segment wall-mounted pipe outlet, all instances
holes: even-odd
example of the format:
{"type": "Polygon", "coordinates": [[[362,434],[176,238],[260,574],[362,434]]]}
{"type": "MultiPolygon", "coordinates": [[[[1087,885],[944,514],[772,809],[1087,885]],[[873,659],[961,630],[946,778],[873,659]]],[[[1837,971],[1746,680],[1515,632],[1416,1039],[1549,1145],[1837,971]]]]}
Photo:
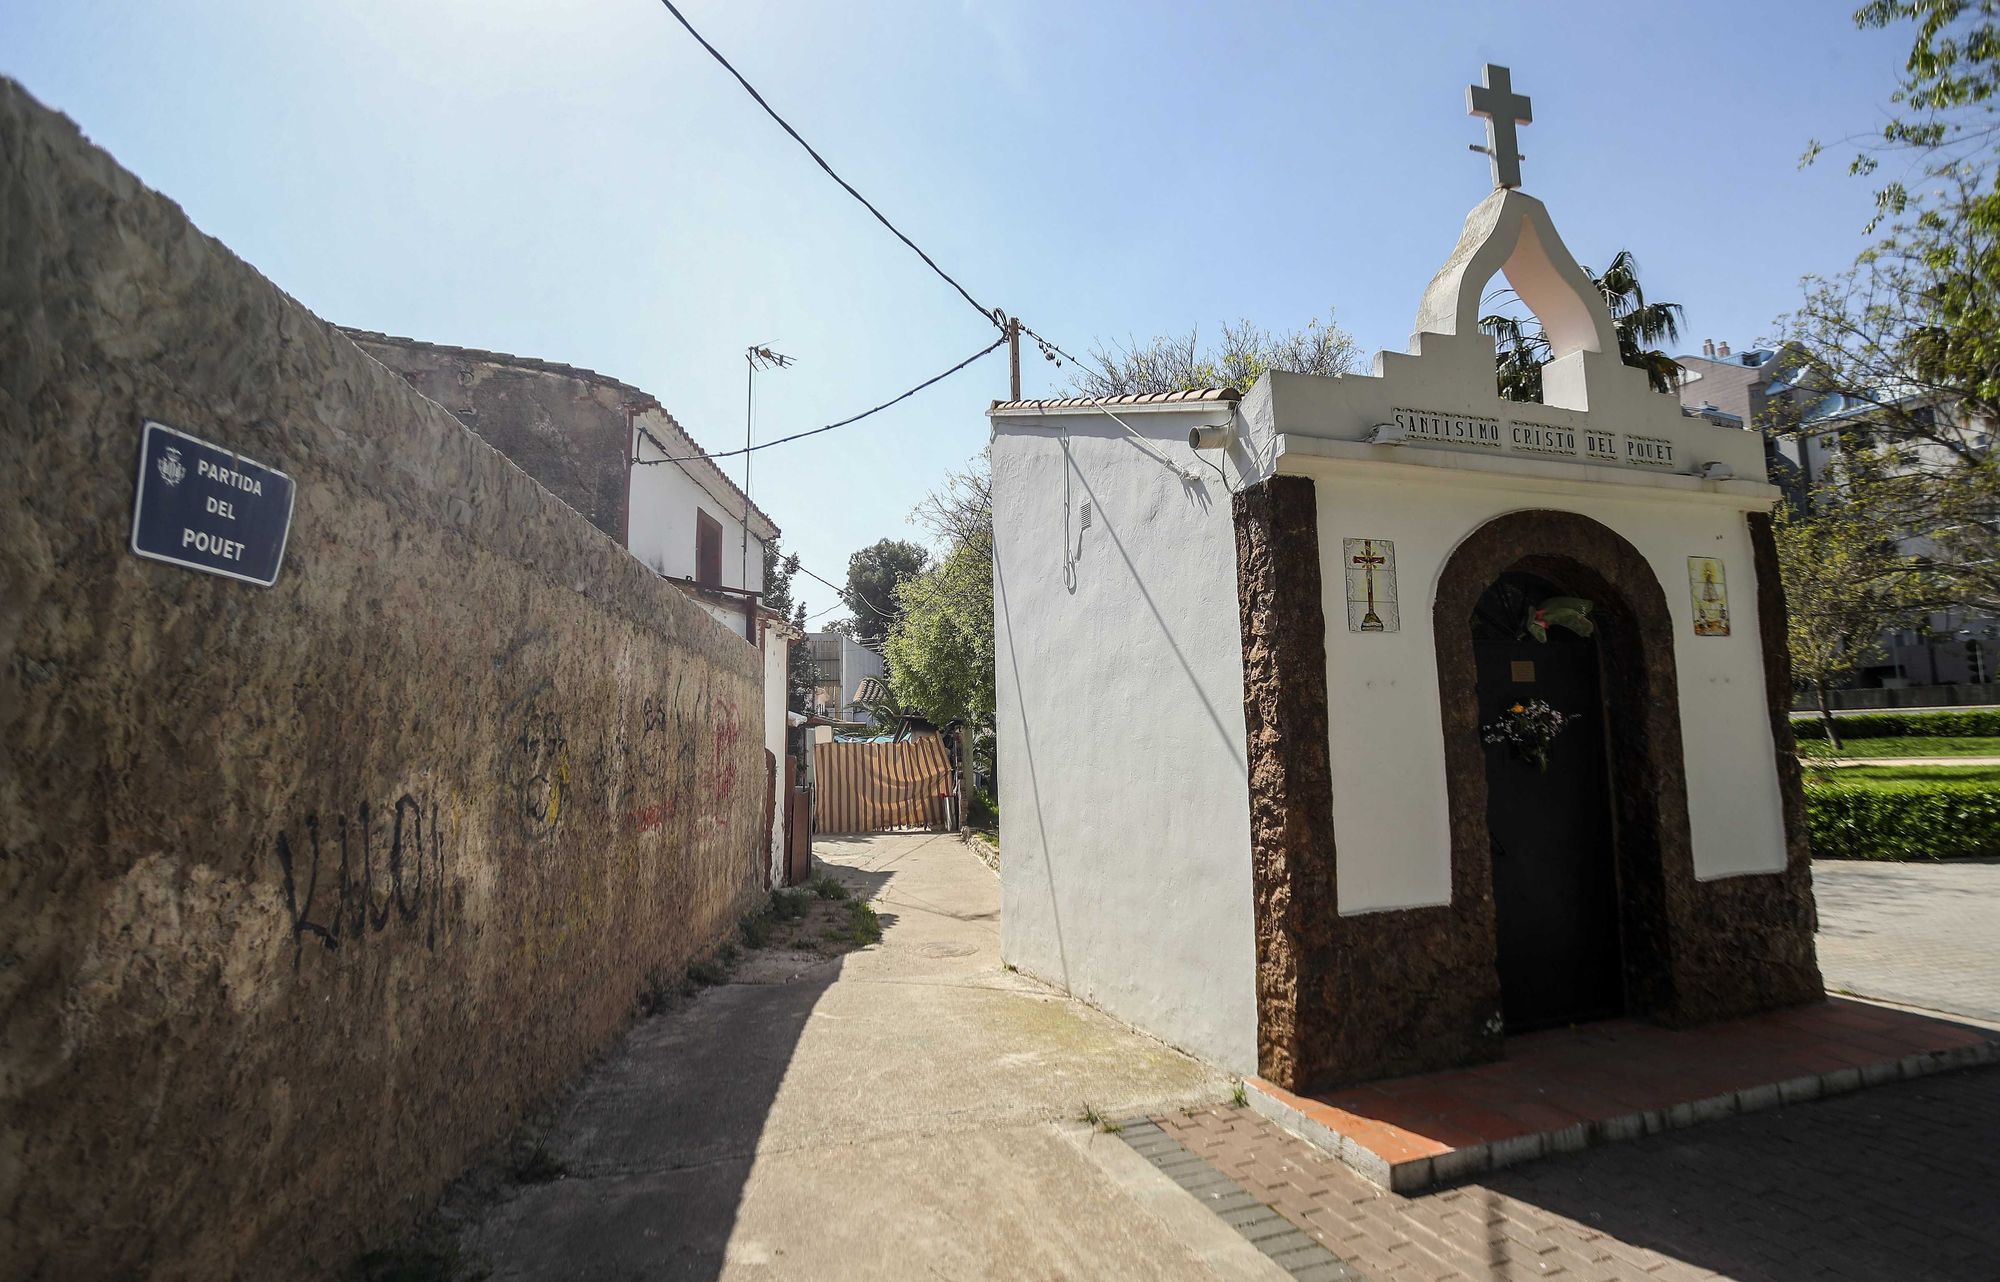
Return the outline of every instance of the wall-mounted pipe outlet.
{"type": "Polygon", "coordinates": [[[1188,439],[1191,450],[1226,449],[1233,441],[1233,427],[1229,424],[1207,426],[1198,426],[1190,430],[1188,439]]]}

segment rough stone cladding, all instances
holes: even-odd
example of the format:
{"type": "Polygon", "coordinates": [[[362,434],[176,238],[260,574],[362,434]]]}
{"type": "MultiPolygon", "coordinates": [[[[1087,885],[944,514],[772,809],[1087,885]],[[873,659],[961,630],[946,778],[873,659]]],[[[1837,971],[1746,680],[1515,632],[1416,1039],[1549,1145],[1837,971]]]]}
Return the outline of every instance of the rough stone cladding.
{"type": "Polygon", "coordinates": [[[1241,491],[1234,502],[1244,651],[1256,912],[1260,1075],[1288,1089],[1304,1090],[1498,1056],[1500,1042],[1484,1025],[1498,1005],[1490,895],[1465,895],[1455,883],[1452,906],[1346,916],[1339,915],[1331,786],[1325,638],[1315,486],[1307,477],[1279,476],[1241,491]]]}
{"type": "Polygon", "coordinates": [[[495,1140],[623,1026],[642,987],[712,946],[756,895],[763,861],[764,772],[758,655],[437,406],[247,267],[10,81],[0,80],[0,1136],[0,1277],[332,1278],[362,1249],[394,1239],[480,1147],[495,1140]],[[136,558],[127,546],[141,416],[154,417],[291,473],[299,489],[281,579],[269,590],[136,558]]]}
{"type": "Polygon", "coordinates": [[[348,329],[343,331],[367,353],[404,377],[417,391],[451,411],[462,422],[611,538],[624,543],[627,533],[629,411],[649,407],[655,402],[640,390],[584,371],[525,362],[498,354],[435,345],[348,329]]]}
{"type": "Polygon", "coordinates": [[[1698,882],[1693,873],[1669,614],[1657,578],[1636,550],[1598,523],[1562,511],[1517,513],[1491,522],[1466,541],[1442,571],[1435,607],[1451,827],[1451,902],[1444,906],[1340,916],[1337,905],[1323,619],[1314,486],[1307,478],[1280,476],[1240,492],[1235,502],[1245,670],[1256,909],[1260,1074],[1287,1089],[1310,1090],[1495,1058],[1503,1052],[1483,756],[1478,733],[1469,620],[1478,595],[1505,569],[1531,569],[1599,602],[1605,623],[1601,642],[1615,729],[1612,745],[1628,1004],[1631,1014],[1686,1025],[1822,997],[1813,947],[1814,920],[1798,771],[1791,757],[1783,612],[1766,517],[1751,519],[1759,572],[1760,627],[1786,813],[1788,860],[1784,874],[1698,882]]]}

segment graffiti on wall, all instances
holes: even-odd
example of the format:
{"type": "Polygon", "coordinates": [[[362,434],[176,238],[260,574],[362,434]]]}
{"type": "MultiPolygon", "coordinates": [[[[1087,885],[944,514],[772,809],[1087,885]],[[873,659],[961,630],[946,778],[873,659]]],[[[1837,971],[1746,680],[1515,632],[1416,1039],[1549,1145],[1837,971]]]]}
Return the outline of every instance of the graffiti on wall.
{"type": "Polygon", "coordinates": [[[426,948],[434,949],[443,922],[445,842],[440,808],[435,798],[427,805],[405,792],[387,812],[373,812],[367,800],[357,805],[353,824],[344,811],[327,826],[316,811],[305,814],[302,827],[303,839],[295,845],[290,831],[281,830],[276,837],[276,856],[280,865],[294,945],[294,970],[299,967],[308,937],[319,941],[327,951],[337,951],[344,942],[360,943],[394,924],[421,928],[426,948]]]}
{"type": "Polygon", "coordinates": [[[511,807],[521,831],[534,837],[552,834],[561,823],[572,792],[570,746],[563,716],[550,685],[543,683],[533,688],[516,706],[519,711],[512,719],[502,767],[511,807]]]}
{"type": "Polygon", "coordinates": [[[687,826],[701,818],[724,819],[735,795],[741,764],[742,723],[736,702],[681,673],[663,696],[647,696],[640,705],[639,777],[627,793],[624,815],[626,829],[636,834],[652,833],[680,820],[687,826]]]}

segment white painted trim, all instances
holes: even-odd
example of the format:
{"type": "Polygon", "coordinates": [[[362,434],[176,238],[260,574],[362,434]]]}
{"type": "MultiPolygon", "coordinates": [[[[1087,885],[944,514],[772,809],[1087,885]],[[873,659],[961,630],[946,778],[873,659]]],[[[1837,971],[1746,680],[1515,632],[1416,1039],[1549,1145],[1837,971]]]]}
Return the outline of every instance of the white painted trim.
{"type": "Polygon", "coordinates": [[[1574,494],[1578,485],[1624,487],[1637,492],[1626,497],[1649,497],[1676,502],[1712,502],[1743,511],[1769,511],[1782,497],[1777,487],[1757,481],[1709,481],[1677,472],[1647,472],[1616,465],[1598,465],[1523,458],[1511,455],[1481,455],[1417,445],[1380,445],[1282,433],[1277,435],[1275,473],[1311,476],[1335,470],[1327,465],[1338,462],[1340,474],[1347,476],[1425,468],[1439,474],[1430,479],[1487,485],[1495,475],[1523,488],[1574,494]]]}

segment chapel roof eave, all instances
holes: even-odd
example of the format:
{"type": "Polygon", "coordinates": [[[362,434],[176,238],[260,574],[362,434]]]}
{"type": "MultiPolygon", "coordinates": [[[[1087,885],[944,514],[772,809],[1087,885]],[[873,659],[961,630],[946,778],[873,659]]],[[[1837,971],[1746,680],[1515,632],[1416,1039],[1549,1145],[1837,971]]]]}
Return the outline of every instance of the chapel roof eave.
{"type": "Polygon", "coordinates": [[[1244,393],[1233,387],[1205,387],[1177,392],[1133,394],[1107,397],[1075,397],[992,401],[988,411],[989,416],[1031,416],[1050,413],[1065,413],[1093,409],[1115,409],[1120,411],[1195,410],[1240,401],[1244,393]]]}

